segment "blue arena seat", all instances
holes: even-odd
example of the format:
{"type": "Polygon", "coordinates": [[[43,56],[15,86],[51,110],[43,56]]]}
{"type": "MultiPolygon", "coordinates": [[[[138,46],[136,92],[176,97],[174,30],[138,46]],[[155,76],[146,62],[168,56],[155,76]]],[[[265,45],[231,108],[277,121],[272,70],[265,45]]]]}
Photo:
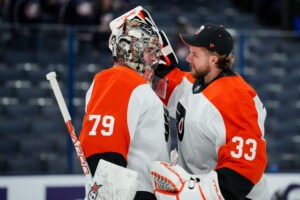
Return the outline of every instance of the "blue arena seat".
{"type": "Polygon", "coordinates": [[[26,74],[27,79],[35,83],[38,83],[42,81],[46,80],[46,74],[50,71],[46,69],[38,69],[40,70],[36,70],[28,71],[26,74]]]}
{"type": "Polygon", "coordinates": [[[77,116],[81,116],[85,115],[85,104],[78,106],[74,106],[74,112],[75,110],[74,115],[77,116]]]}
{"type": "Polygon", "coordinates": [[[67,61],[66,57],[58,48],[57,51],[39,51],[37,54],[37,63],[43,66],[49,64],[49,63],[53,64],[57,64],[66,63],[67,61]]]}
{"type": "Polygon", "coordinates": [[[286,87],[286,88],[281,91],[282,92],[276,93],[275,98],[281,102],[286,106],[281,109],[288,109],[295,110],[296,108],[296,104],[297,100],[300,100],[300,95],[296,88],[294,87],[286,87]]]}
{"type": "Polygon", "coordinates": [[[5,107],[6,111],[6,114],[10,117],[21,118],[25,116],[27,117],[31,117],[35,116],[39,114],[39,111],[38,106],[34,105],[24,104],[20,104],[16,105],[8,105],[5,107]]]}
{"type": "Polygon", "coordinates": [[[22,72],[14,69],[8,69],[10,70],[5,70],[1,72],[3,73],[0,73],[0,80],[4,81],[19,80],[24,80],[25,77],[24,76],[22,72]]]}
{"type": "Polygon", "coordinates": [[[0,97],[12,97],[13,95],[13,89],[12,88],[2,87],[0,89],[0,97]]]}
{"type": "Polygon", "coordinates": [[[9,119],[5,119],[1,118],[0,123],[0,133],[3,134],[23,134],[27,132],[27,127],[26,122],[22,119],[13,119],[15,120],[9,119]]]}
{"type": "Polygon", "coordinates": [[[19,141],[17,136],[15,135],[7,134],[4,136],[0,135],[0,155],[2,155],[16,153],[19,151],[19,141]]]}
{"type": "Polygon", "coordinates": [[[16,64],[20,63],[31,62],[33,59],[34,61],[33,53],[29,51],[22,51],[15,49],[17,50],[6,50],[4,56],[4,62],[12,64],[16,64]]]}
{"type": "MultiPolygon", "coordinates": [[[[221,13],[217,14],[208,15],[204,18],[207,18],[205,19],[207,22],[214,23],[219,25],[223,25],[225,28],[229,28],[230,25],[231,27],[231,25],[228,20],[228,18],[221,13]]],[[[194,22],[197,23],[197,21],[194,22]]],[[[195,25],[197,24],[192,24],[195,25]]],[[[191,12],[190,14],[192,14],[191,12]]]]}
{"type": "Polygon", "coordinates": [[[33,134],[38,134],[36,135],[45,134],[58,134],[62,131],[66,129],[62,116],[57,116],[58,119],[56,120],[49,118],[34,118],[34,119],[31,123],[31,127],[30,132],[33,134]]]}
{"type": "Polygon", "coordinates": [[[16,97],[21,101],[28,101],[30,99],[41,98],[50,97],[50,92],[48,90],[41,88],[37,87],[34,87],[30,88],[16,88],[16,97]]]}
{"type": "Polygon", "coordinates": [[[33,135],[35,136],[27,136],[27,138],[22,140],[20,140],[20,151],[25,154],[27,154],[31,152],[49,152],[53,149],[51,141],[47,140],[47,138],[42,137],[38,135],[33,135]]]}
{"type": "Polygon", "coordinates": [[[275,121],[271,123],[271,130],[270,134],[280,136],[289,136],[297,134],[298,130],[295,120],[293,120],[289,119],[287,115],[283,115],[288,119],[286,120],[281,120],[275,121]]]}
{"type": "Polygon", "coordinates": [[[170,13],[166,12],[157,12],[153,15],[151,15],[154,21],[155,23],[156,21],[156,25],[160,27],[160,26],[173,25],[174,25],[175,21],[174,15],[173,17],[170,13]]]}
{"type": "Polygon", "coordinates": [[[296,72],[291,71],[288,75],[279,77],[279,80],[278,80],[281,84],[287,88],[292,88],[300,84],[300,74],[294,73],[296,72]]]}
{"type": "Polygon", "coordinates": [[[55,135],[47,134],[48,135],[43,135],[44,140],[46,140],[51,143],[51,151],[57,154],[64,154],[67,152],[68,152],[70,136],[69,135],[67,128],[65,128],[65,130],[60,132],[55,135]]]}
{"type": "Polygon", "coordinates": [[[60,155],[54,153],[50,153],[48,154],[44,154],[42,159],[44,160],[48,175],[49,174],[63,174],[67,173],[67,169],[68,165],[67,164],[67,160],[66,153],[64,154],[61,153],[60,155]]]}
{"type": "Polygon", "coordinates": [[[8,167],[8,171],[7,174],[18,175],[39,174],[43,173],[42,172],[42,169],[40,163],[40,161],[34,156],[26,154],[17,154],[11,159],[7,158],[8,167]]]}
{"type": "Polygon", "coordinates": [[[41,112],[42,116],[44,116],[46,118],[55,118],[59,116],[61,116],[61,112],[58,105],[56,104],[52,104],[54,105],[47,105],[41,106],[41,112]]]}

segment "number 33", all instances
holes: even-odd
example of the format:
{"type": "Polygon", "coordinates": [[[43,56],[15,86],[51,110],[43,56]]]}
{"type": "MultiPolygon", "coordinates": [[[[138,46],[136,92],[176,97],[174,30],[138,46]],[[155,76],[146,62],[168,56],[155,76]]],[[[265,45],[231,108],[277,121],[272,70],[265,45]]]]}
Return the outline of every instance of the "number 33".
{"type": "MultiPolygon", "coordinates": [[[[232,142],[234,143],[238,143],[236,147],[237,151],[238,150],[236,154],[236,151],[231,151],[231,153],[232,157],[237,158],[241,158],[243,154],[243,150],[244,142],[243,138],[236,136],[232,138],[232,142]]],[[[251,145],[250,152],[251,152],[250,155],[248,153],[244,153],[244,158],[249,161],[255,160],[254,159],[256,155],[257,142],[253,139],[247,139],[245,143],[247,145],[251,145]]]]}

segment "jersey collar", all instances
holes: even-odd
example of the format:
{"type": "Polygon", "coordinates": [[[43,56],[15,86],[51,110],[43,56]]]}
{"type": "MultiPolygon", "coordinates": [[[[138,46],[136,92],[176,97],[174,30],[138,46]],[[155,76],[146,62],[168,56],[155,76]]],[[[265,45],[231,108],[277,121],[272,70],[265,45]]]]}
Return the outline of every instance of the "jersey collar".
{"type": "Polygon", "coordinates": [[[209,83],[205,83],[204,81],[204,77],[201,77],[196,80],[193,85],[193,94],[196,94],[201,92],[210,84],[216,80],[223,77],[234,76],[238,76],[230,69],[226,69],[224,70],[216,77],[209,83]]]}

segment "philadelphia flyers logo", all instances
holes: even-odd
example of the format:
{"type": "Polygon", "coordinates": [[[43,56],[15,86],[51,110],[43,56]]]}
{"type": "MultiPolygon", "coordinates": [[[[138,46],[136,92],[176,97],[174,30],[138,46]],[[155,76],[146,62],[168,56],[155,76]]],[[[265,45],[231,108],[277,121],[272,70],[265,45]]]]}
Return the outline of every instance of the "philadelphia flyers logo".
{"type": "Polygon", "coordinates": [[[164,119],[165,135],[165,139],[167,143],[169,139],[170,129],[170,119],[168,110],[164,107],[166,106],[163,106],[164,110],[164,119]]]}
{"type": "Polygon", "coordinates": [[[186,112],[186,110],[180,102],[179,101],[177,105],[176,116],[176,120],[177,130],[179,141],[182,141],[183,140],[184,132],[184,124],[186,112]]]}

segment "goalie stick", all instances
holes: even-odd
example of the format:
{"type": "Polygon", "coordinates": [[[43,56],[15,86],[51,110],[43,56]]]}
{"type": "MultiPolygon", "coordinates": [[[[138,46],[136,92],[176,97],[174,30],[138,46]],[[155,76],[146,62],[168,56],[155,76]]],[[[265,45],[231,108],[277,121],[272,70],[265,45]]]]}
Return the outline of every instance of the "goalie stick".
{"type": "Polygon", "coordinates": [[[94,182],[93,181],[92,175],[82,149],[80,142],[77,137],[75,131],[75,130],[71,122],[71,117],[68,110],[62,94],[57,81],[55,72],[51,72],[46,75],[47,80],[49,80],[56,99],[63,117],[64,121],[65,122],[71,138],[80,162],[85,175],[90,183],[94,182]]]}

